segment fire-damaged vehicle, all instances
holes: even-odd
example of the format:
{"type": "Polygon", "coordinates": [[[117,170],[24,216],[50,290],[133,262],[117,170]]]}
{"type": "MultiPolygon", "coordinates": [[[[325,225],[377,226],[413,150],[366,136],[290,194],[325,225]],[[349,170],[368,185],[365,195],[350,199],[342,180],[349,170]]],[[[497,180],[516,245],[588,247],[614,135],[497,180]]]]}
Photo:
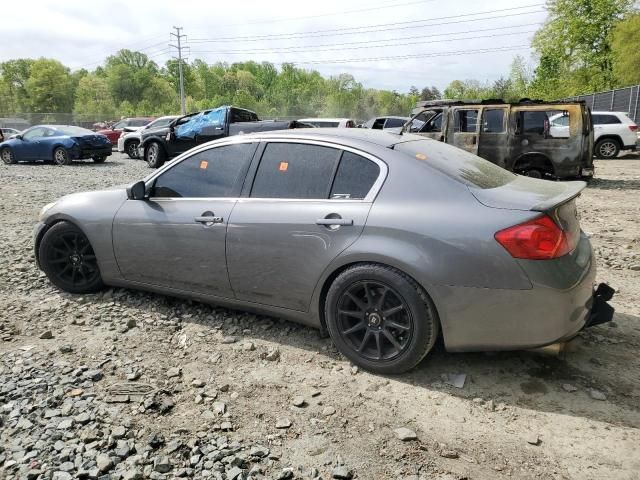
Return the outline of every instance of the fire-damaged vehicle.
{"type": "Polygon", "coordinates": [[[165,126],[141,131],[141,138],[138,152],[145,160],[151,168],[159,168],[168,160],[200,144],[225,137],[247,133],[298,128],[313,127],[297,121],[260,120],[255,112],[231,106],[223,106],[218,108],[194,113],[179,117],[165,126]]]}
{"type": "Polygon", "coordinates": [[[515,103],[508,103],[498,100],[472,101],[455,101],[451,100],[419,102],[411,119],[402,130],[445,142],[475,154],[513,172],[537,178],[553,178],[557,179],[578,177],[589,178],[594,175],[593,158],[593,131],[590,110],[583,102],[554,103],[525,100],[515,103]],[[563,117],[568,125],[568,129],[552,129],[550,118],[563,117]]]}

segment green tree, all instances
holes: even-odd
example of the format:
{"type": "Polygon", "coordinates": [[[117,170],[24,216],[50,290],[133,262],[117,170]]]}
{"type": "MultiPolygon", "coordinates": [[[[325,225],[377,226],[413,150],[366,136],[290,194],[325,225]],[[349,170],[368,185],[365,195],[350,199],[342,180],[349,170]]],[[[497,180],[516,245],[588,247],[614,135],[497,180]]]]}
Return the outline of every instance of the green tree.
{"type": "Polygon", "coordinates": [[[614,61],[614,75],[616,80],[617,86],[625,86],[635,84],[640,84],[640,13],[636,12],[626,18],[615,26],[612,35],[612,50],[614,61]]]}
{"type": "Polygon", "coordinates": [[[74,97],[73,81],[70,74],[70,70],[57,60],[41,58],[33,62],[31,66],[28,79],[25,84],[25,92],[28,99],[28,105],[32,112],[50,112],[54,113],[63,112],[71,112],[73,107],[74,97]]]}
{"type": "Polygon", "coordinates": [[[93,114],[98,115],[104,118],[113,118],[116,114],[116,110],[114,101],[109,90],[109,85],[105,79],[93,74],[89,74],[81,79],[78,84],[75,95],[74,113],[83,114],[93,114]]]}
{"type": "Polygon", "coordinates": [[[34,60],[30,59],[16,59],[0,63],[0,104],[4,112],[9,114],[27,110],[29,109],[29,104],[26,86],[34,60]]]}
{"type": "Polygon", "coordinates": [[[433,100],[437,100],[442,98],[442,95],[438,88],[434,86],[430,87],[427,86],[422,89],[420,93],[420,100],[426,101],[433,100]]]}
{"type": "Polygon", "coordinates": [[[613,68],[613,57],[611,45],[611,31],[631,7],[633,0],[548,0],[547,7],[549,14],[545,25],[536,33],[532,44],[540,59],[540,64],[535,73],[533,88],[536,93],[545,99],[559,98],[587,91],[595,91],[614,87],[613,68]]]}

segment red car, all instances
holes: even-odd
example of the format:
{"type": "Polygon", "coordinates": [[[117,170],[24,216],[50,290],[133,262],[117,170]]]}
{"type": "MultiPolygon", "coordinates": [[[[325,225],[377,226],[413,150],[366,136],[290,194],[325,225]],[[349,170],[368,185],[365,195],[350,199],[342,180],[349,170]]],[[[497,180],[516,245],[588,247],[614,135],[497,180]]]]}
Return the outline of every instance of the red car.
{"type": "Polygon", "coordinates": [[[110,128],[106,129],[98,130],[97,133],[107,136],[113,145],[117,145],[118,139],[125,130],[128,127],[135,130],[145,126],[156,118],[152,117],[135,117],[133,118],[127,118],[119,121],[110,128]]]}

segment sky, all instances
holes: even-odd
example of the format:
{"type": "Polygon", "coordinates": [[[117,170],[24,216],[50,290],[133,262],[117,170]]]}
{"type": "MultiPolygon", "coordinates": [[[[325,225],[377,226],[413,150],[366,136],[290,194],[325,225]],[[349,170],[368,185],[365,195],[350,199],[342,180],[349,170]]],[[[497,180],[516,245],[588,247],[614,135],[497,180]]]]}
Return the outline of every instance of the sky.
{"type": "Polygon", "coordinates": [[[22,0],[3,4],[3,24],[0,45],[0,60],[47,57],[58,59],[73,70],[83,68],[91,70],[103,63],[105,57],[122,48],[141,51],[161,65],[178,52],[168,44],[176,41],[169,35],[175,25],[184,29],[187,61],[199,58],[209,63],[252,60],[276,63],[290,62],[304,68],[317,70],[325,76],[350,73],[366,87],[407,92],[412,85],[419,88],[434,85],[442,90],[453,80],[475,79],[488,83],[508,74],[514,56],[518,54],[532,62],[531,39],[546,17],[543,0],[350,0],[324,0],[318,3],[283,0],[233,2],[229,1],[153,0],[96,2],[88,0],[64,0],[56,2],[22,0]]]}

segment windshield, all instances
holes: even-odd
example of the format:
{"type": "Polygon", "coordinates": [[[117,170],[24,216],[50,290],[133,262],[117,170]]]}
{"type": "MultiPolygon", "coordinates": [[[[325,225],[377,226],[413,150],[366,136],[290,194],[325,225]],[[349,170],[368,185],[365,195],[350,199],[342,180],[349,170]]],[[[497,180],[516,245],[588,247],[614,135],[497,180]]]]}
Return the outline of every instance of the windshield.
{"type": "Polygon", "coordinates": [[[428,140],[419,140],[401,143],[394,146],[394,150],[405,154],[419,161],[423,161],[450,177],[470,187],[485,189],[500,187],[514,180],[516,175],[484,159],[460,149],[453,148],[440,142],[428,140]]]}
{"type": "Polygon", "coordinates": [[[59,127],[55,127],[55,129],[65,135],[74,136],[92,135],[96,132],[84,128],[73,126],[61,126],[59,127]]]}
{"type": "Polygon", "coordinates": [[[165,118],[161,118],[154,121],[146,125],[145,129],[148,129],[157,127],[161,127],[169,125],[174,119],[175,121],[175,117],[167,117],[165,118]]]}

